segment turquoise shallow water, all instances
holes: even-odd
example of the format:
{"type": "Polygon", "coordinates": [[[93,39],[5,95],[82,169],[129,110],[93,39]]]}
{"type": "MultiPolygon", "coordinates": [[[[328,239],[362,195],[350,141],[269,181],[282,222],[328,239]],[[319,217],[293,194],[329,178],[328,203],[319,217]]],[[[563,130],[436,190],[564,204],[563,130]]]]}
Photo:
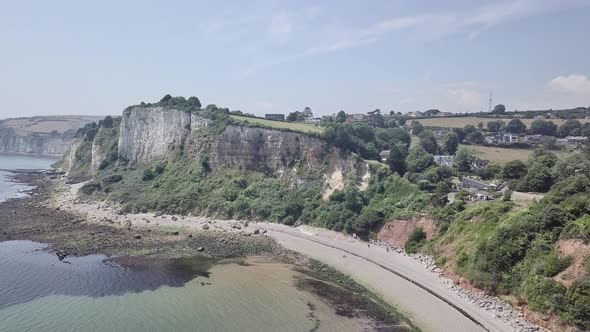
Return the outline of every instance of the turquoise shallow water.
{"type": "Polygon", "coordinates": [[[292,285],[297,274],[288,265],[253,262],[248,265],[231,263],[214,265],[209,271],[209,276],[195,274],[190,262],[185,261],[180,264],[174,261],[164,264],[141,264],[137,268],[104,261],[106,257],[98,255],[66,259],[61,263],[56,256],[43,251],[44,245],[28,241],[9,241],[0,243],[0,331],[312,331],[356,331],[364,329],[360,322],[336,315],[333,309],[314,295],[298,289],[292,285]]]}
{"type": "MultiPolygon", "coordinates": [[[[5,170],[26,169],[47,169],[49,166],[57,160],[53,158],[40,157],[21,155],[14,155],[0,154],[0,170],[5,169],[5,170]]],[[[0,202],[4,201],[9,198],[19,196],[19,193],[28,188],[25,186],[13,183],[10,179],[11,173],[4,171],[0,171],[0,202]]]]}

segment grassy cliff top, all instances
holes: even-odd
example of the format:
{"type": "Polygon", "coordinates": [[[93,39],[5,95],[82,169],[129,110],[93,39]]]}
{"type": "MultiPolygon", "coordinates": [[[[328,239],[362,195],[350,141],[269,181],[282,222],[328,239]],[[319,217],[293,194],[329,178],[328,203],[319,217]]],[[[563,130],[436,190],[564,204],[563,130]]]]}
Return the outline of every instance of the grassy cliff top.
{"type": "Polygon", "coordinates": [[[239,121],[246,124],[248,123],[258,125],[275,129],[285,129],[307,133],[323,133],[324,128],[317,125],[305,123],[297,122],[275,121],[262,118],[251,117],[236,115],[231,114],[230,117],[235,120],[239,121]]]}

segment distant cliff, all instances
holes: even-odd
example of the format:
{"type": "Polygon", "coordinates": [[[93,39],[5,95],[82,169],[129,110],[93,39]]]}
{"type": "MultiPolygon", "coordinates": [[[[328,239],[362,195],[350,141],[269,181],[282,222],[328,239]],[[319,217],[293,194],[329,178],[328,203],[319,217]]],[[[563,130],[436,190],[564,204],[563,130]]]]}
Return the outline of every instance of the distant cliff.
{"type": "Polygon", "coordinates": [[[63,155],[69,148],[72,143],[77,130],[84,125],[93,121],[97,121],[100,118],[87,116],[39,116],[38,117],[7,119],[0,121],[0,153],[19,153],[49,155],[63,155]]]}

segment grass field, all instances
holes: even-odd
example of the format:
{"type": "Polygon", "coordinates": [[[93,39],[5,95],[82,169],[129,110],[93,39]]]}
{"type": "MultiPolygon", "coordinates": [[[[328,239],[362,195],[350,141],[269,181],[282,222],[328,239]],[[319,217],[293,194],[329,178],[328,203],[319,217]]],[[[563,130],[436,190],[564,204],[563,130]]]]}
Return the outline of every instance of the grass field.
{"type": "MultiPolygon", "coordinates": [[[[502,120],[507,123],[512,119],[501,118],[497,119],[491,118],[465,117],[451,117],[449,118],[439,118],[417,119],[423,126],[437,127],[462,128],[467,125],[472,125],[476,126],[482,121],[485,127],[489,121],[502,120]]],[[[519,119],[528,127],[530,127],[530,124],[536,119],[519,119]]],[[[548,119],[551,121],[559,126],[566,120],[558,119],[548,119]]],[[[590,119],[578,119],[581,123],[590,122],[590,119]]],[[[407,122],[412,122],[409,118],[407,122]]]]}
{"type": "Polygon", "coordinates": [[[319,126],[312,124],[293,122],[289,122],[269,120],[260,118],[255,118],[236,115],[230,115],[233,119],[244,122],[244,121],[248,121],[249,123],[256,124],[272,128],[283,129],[289,129],[294,131],[314,133],[323,133],[323,128],[319,126]]]}
{"type": "MultiPolygon", "coordinates": [[[[499,164],[503,165],[510,161],[515,160],[519,160],[526,161],[533,152],[533,150],[521,149],[510,148],[494,147],[478,146],[468,145],[460,145],[469,148],[473,150],[476,156],[482,159],[486,159],[499,164]]],[[[561,159],[572,153],[573,152],[561,151],[555,151],[556,155],[561,159]]]]}

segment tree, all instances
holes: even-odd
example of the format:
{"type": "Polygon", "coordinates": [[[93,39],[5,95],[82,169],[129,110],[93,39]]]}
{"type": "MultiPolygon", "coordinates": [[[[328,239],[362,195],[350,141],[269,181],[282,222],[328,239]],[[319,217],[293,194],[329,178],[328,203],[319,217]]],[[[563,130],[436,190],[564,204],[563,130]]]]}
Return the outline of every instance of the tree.
{"type": "Polygon", "coordinates": [[[519,191],[536,192],[546,192],[550,189],[554,182],[554,179],[551,173],[550,168],[540,163],[535,163],[528,171],[526,175],[520,180],[517,187],[519,191]]]}
{"type": "Polygon", "coordinates": [[[471,149],[465,147],[461,147],[456,154],[456,155],[454,159],[454,164],[460,172],[469,172],[471,169],[471,164],[474,159],[475,158],[471,149]]]}
{"type": "Polygon", "coordinates": [[[411,148],[408,156],[406,159],[407,170],[411,172],[418,173],[422,172],[434,164],[434,160],[433,155],[428,153],[422,146],[418,145],[411,148]]]}
{"type": "Polygon", "coordinates": [[[580,121],[579,121],[575,119],[568,119],[560,126],[559,127],[557,131],[557,135],[560,137],[564,137],[572,135],[579,135],[581,130],[582,125],[581,125],[580,121]]]}
{"type": "Polygon", "coordinates": [[[420,144],[428,153],[433,154],[437,154],[438,152],[438,146],[437,141],[434,135],[431,131],[425,131],[421,133],[419,145],[420,144]]]}
{"type": "Polygon", "coordinates": [[[527,167],[525,163],[523,161],[519,160],[515,160],[508,162],[503,168],[502,173],[502,177],[507,180],[512,179],[519,179],[523,177],[527,174],[527,167]]]}
{"type": "Polygon", "coordinates": [[[443,148],[445,152],[451,155],[455,154],[458,148],[459,144],[459,137],[457,133],[455,132],[450,132],[445,135],[443,142],[443,148]]]}
{"type": "Polygon", "coordinates": [[[166,94],[160,101],[161,102],[158,102],[162,104],[167,102],[172,99],[172,96],[170,94],[166,94]]]}
{"type": "Polygon", "coordinates": [[[487,127],[488,131],[493,132],[497,132],[501,130],[504,126],[505,125],[504,121],[500,120],[496,120],[498,121],[491,121],[487,123],[487,127]]]}
{"type": "Polygon", "coordinates": [[[292,112],[287,115],[286,120],[292,122],[302,122],[306,119],[305,118],[302,112],[296,111],[294,112],[292,112]]]}
{"type": "Polygon", "coordinates": [[[460,143],[464,141],[466,135],[463,128],[453,128],[452,131],[453,132],[457,134],[458,138],[460,143]]]}
{"type": "Polygon", "coordinates": [[[493,113],[498,115],[503,114],[505,113],[506,109],[505,105],[501,104],[499,104],[495,106],[492,112],[493,113]]]}
{"type": "Polygon", "coordinates": [[[471,144],[483,144],[485,143],[485,139],[483,135],[480,131],[474,131],[467,135],[465,141],[471,144]]]}
{"type": "Polygon", "coordinates": [[[392,171],[397,173],[401,176],[405,175],[406,169],[406,164],[405,160],[407,155],[396,143],[390,147],[390,153],[388,157],[386,162],[389,166],[392,171]]]}
{"type": "Polygon", "coordinates": [[[102,122],[102,127],[107,128],[112,128],[113,126],[113,118],[110,116],[106,116],[102,122]]]}
{"type": "Polygon", "coordinates": [[[424,129],[423,125],[419,122],[415,120],[411,122],[411,129],[413,134],[416,135],[420,135],[424,130],[424,129]]]}
{"type": "Polygon", "coordinates": [[[464,135],[466,136],[473,132],[477,131],[476,127],[472,125],[466,125],[463,129],[464,135]]]}
{"type": "Polygon", "coordinates": [[[519,134],[520,133],[525,133],[527,128],[525,124],[519,119],[513,119],[507,124],[506,129],[507,132],[519,134]]]}
{"type": "Polygon", "coordinates": [[[192,96],[188,98],[187,102],[192,106],[196,108],[200,109],[202,105],[201,104],[200,100],[196,97],[194,96],[192,96]]]}
{"type": "Polygon", "coordinates": [[[540,120],[540,119],[532,122],[529,130],[531,134],[537,134],[549,136],[556,136],[557,126],[552,121],[540,120]]]}
{"type": "Polygon", "coordinates": [[[302,116],[306,119],[312,118],[313,116],[313,115],[312,111],[310,107],[305,107],[303,113],[302,111],[302,116]]]}
{"type": "Polygon", "coordinates": [[[341,111],[338,112],[336,116],[336,122],[340,123],[344,123],[346,120],[347,116],[345,112],[341,110],[341,111]]]}

